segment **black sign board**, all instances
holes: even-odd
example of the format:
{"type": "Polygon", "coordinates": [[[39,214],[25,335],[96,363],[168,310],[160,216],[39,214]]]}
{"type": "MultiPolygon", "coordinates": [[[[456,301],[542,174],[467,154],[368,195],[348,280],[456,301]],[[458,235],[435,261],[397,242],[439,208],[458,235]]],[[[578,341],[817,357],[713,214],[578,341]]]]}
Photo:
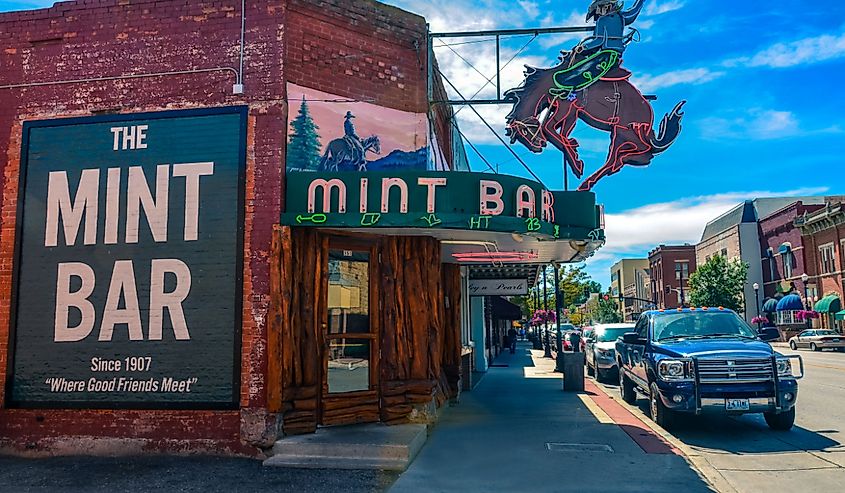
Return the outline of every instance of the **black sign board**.
{"type": "Polygon", "coordinates": [[[12,406],[33,407],[154,408],[234,408],[238,403],[242,292],[243,208],[247,107],[222,108],[38,121],[24,123],[13,308],[13,357],[8,395],[12,406]]]}

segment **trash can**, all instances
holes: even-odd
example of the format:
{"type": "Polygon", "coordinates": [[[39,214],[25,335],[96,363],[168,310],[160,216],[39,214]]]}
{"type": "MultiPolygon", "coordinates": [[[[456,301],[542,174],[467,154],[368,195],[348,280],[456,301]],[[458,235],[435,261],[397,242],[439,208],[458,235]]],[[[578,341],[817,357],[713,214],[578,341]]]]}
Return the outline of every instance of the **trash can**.
{"type": "Polygon", "coordinates": [[[585,377],[584,373],[585,357],[585,353],[581,352],[567,352],[563,354],[563,391],[583,391],[585,387],[585,377]]]}

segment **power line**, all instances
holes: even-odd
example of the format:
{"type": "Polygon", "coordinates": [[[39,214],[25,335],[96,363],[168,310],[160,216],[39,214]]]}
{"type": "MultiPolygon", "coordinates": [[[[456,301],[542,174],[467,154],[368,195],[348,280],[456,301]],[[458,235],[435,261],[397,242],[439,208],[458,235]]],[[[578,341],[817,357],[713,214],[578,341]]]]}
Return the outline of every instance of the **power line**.
{"type": "Polygon", "coordinates": [[[454,128],[459,134],[470,146],[475,152],[482,160],[492,172],[498,174],[498,171],[491,166],[491,165],[483,155],[476,147],[463,133],[457,125],[457,121],[453,119],[452,122],[454,128]]]}
{"type": "Polygon", "coordinates": [[[438,72],[443,79],[471,109],[482,122],[508,150],[522,165],[534,179],[545,187],[544,183],[502,138],[484,118],[480,114],[475,108],[472,103],[466,100],[460,92],[448,78],[439,70],[438,72]]]}

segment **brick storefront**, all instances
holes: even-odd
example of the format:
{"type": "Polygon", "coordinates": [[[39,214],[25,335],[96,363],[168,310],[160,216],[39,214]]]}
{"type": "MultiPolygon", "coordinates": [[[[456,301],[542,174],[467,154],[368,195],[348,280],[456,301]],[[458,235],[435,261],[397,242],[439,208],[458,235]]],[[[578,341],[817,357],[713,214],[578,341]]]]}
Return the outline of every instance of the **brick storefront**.
{"type": "Polygon", "coordinates": [[[23,121],[165,110],[248,105],[243,280],[239,410],[219,411],[15,409],[5,408],[4,388],[0,388],[0,446],[35,455],[84,450],[96,453],[166,449],[175,451],[257,455],[277,437],[281,425],[278,414],[268,410],[268,351],[269,257],[274,224],[278,223],[284,196],[284,153],[287,125],[286,82],[293,82],[398,109],[426,112],[425,19],[371,1],[247,0],[245,12],[243,94],[232,94],[239,66],[241,26],[241,1],[125,0],[82,0],[59,3],[48,9],[0,14],[0,134],[2,209],[0,257],[0,376],[6,381],[10,352],[10,315],[23,121]]]}

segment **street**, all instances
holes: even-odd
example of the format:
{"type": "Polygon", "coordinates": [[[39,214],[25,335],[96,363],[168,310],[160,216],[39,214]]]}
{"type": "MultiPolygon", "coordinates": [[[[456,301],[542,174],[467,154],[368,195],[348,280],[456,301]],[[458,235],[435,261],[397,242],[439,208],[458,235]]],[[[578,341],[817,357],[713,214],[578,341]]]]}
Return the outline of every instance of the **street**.
{"type": "MultiPolygon", "coordinates": [[[[796,426],[789,432],[774,432],[769,429],[761,415],[748,415],[736,418],[715,416],[689,417],[682,418],[670,435],[689,449],[684,451],[721,491],[754,492],[820,492],[841,490],[845,481],[845,435],[843,429],[845,415],[845,353],[793,351],[782,346],[776,349],[784,354],[799,354],[804,358],[806,376],[799,384],[796,426]]],[[[632,412],[646,420],[648,415],[648,402],[641,395],[637,407],[627,406],[632,412]]],[[[600,384],[601,388],[623,405],[616,384],[600,384]]]]}

